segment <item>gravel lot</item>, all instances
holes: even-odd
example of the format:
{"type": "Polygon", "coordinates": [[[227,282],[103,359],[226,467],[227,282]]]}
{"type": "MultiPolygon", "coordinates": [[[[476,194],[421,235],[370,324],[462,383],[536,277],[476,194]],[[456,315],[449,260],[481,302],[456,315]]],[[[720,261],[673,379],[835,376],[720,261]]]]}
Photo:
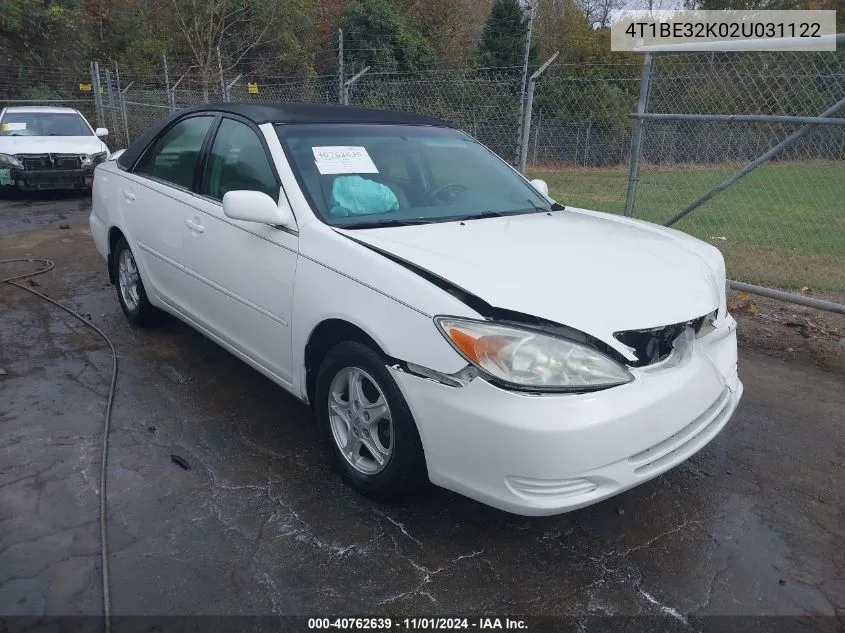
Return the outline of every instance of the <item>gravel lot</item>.
{"type": "MultiPolygon", "coordinates": [[[[401,614],[472,613],[660,615],[683,626],[690,615],[839,615],[815,623],[841,627],[845,611],[845,374],[800,349],[761,350],[760,339],[780,340],[797,327],[767,322],[772,334],[743,338],[739,368],[747,391],[733,422],[702,453],[656,480],[596,506],[557,517],[532,519],[508,515],[436,488],[410,503],[381,506],[357,495],[341,483],[318,444],[311,415],[301,404],[232,356],[174,319],[155,331],[134,330],[125,322],[87,228],[87,197],[32,197],[0,203],[0,258],[41,257],[56,261],[56,270],[36,278],[39,290],[86,314],[115,341],[121,367],[111,436],[108,502],[112,604],[115,614],[401,614]],[[173,453],[187,461],[188,471],[172,461],[173,453]]],[[[100,340],[67,315],[24,291],[0,285],[0,442],[0,615],[99,614],[101,607],[98,511],[101,432],[112,359],[100,340]]],[[[821,345],[821,357],[840,358],[842,343],[835,333],[821,345]]],[[[824,332],[842,332],[842,319],[824,317],[824,332]]],[[[0,278],[21,269],[5,265],[0,278]]]]}

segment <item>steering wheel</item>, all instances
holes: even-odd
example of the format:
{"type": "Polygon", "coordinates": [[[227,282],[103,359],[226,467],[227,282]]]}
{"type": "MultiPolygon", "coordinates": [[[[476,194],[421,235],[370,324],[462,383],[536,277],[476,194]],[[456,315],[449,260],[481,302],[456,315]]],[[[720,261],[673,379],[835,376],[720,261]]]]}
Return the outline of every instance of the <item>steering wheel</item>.
{"type": "Polygon", "coordinates": [[[425,201],[427,203],[434,203],[440,200],[450,202],[456,198],[457,193],[468,191],[469,189],[466,185],[455,182],[451,182],[442,185],[433,190],[427,197],[425,201]],[[448,192],[453,192],[445,197],[442,195],[448,192]]]}

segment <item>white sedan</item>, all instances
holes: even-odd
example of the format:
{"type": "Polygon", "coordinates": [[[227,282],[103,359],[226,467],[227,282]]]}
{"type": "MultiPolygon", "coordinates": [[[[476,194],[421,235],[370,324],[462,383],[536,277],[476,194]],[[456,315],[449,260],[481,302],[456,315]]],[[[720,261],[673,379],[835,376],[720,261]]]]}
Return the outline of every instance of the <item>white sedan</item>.
{"type": "Polygon", "coordinates": [[[39,106],[6,107],[0,111],[0,194],[14,189],[25,190],[54,189],[90,189],[95,166],[109,158],[109,151],[102,139],[109,135],[106,128],[93,129],[80,112],[72,108],[39,106]]]}
{"type": "Polygon", "coordinates": [[[183,320],[311,406],[335,463],[353,488],[378,499],[394,498],[428,481],[504,510],[525,515],[554,514],[589,505],[649,480],[684,461],[712,440],[731,418],[743,391],[737,373],[736,323],[727,311],[725,262],[718,249],[677,231],[627,218],[563,206],[552,200],[543,181],[528,181],[474,139],[439,120],[403,113],[311,104],[217,104],[186,110],[160,123],[118,157],[97,167],[90,226],[127,319],[138,326],[154,324],[165,311],[183,320]]]}

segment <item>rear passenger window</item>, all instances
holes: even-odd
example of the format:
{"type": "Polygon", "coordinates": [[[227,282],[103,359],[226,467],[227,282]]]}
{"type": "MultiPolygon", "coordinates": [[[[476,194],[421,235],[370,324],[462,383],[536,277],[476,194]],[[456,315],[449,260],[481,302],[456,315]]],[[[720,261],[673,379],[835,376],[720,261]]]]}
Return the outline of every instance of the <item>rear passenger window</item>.
{"type": "Polygon", "coordinates": [[[206,135],[214,117],[210,116],[196,116],[180,121],[159,138],[145,153],[135,168],[134,172],[163,180],[188,189],[192,188],[197,160],[206,135]]]}
{"type": "Polygon", "coordinates": [[[258,191],[268,194],[274,201],[278,201],[280,188],[272,169],[265,150],[258,136],[248,125],[224,117],[218,129],[207,160],[205,180],[206,186],[205,194],[220,201],[227,191],[248,190],[258,191]]]}

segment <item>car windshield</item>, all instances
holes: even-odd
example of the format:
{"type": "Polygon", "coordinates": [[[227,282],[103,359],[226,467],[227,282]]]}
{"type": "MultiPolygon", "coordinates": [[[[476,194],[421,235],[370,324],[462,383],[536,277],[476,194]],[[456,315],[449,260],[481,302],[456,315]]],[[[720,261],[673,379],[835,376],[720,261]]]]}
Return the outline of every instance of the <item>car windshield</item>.
{"type": "Polygon", "coordinates": [[[9,112],[4,115],[0,124],[0,135],[7,136],[92,136],[92,131],[80,114],[73,113],[37,112],[9,112]]]}
{"type": "Polygon", "coordinates": [[[346,228],[365,228],[475,219],[547,211],[551,208],[548,201],[498,157],[467,135],[454,129],[411,125],[304,124],[275,126],[299,182],[320,218],[329,225],[346,228]]]}

